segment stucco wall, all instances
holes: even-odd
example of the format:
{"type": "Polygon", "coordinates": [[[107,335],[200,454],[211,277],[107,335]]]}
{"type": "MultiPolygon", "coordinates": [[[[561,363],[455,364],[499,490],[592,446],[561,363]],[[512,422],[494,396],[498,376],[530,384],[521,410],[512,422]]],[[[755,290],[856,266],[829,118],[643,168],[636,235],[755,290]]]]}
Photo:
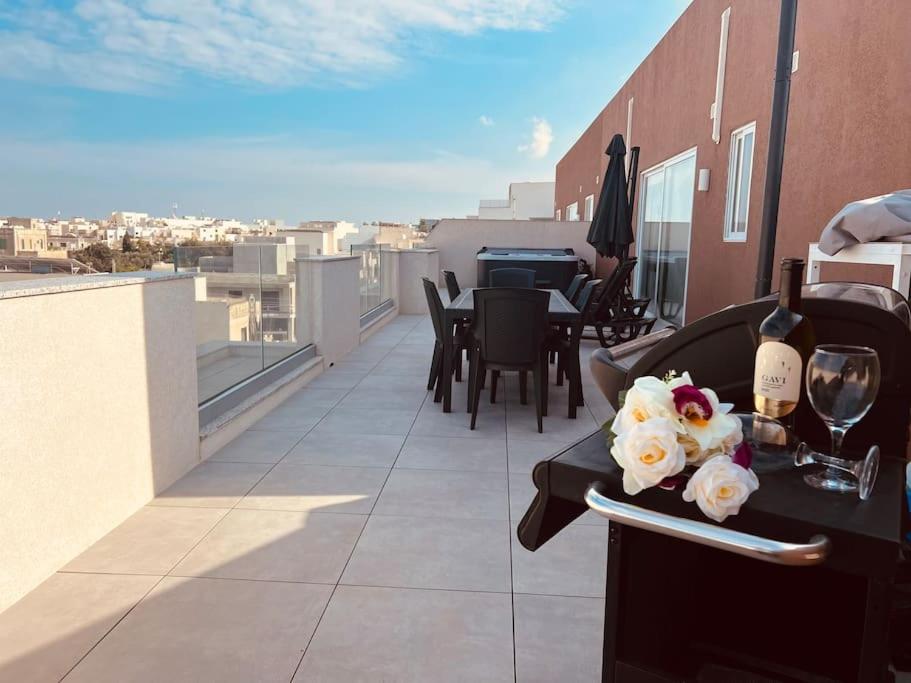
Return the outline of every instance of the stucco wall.
{"type": "MultiPolygon", "coordinates": [[[[769,0],[695,0],[557,165],[556,203],[559,208],[578,200],[581,213],[586,194],[598,195],[597,175],[603,177],[608,159],[603,153],[613,133],[626,133],[629,98],[634,98],[631,139],[626,144],[641,146],[640,172],[690,148],[697,147],[696,167],[711,169],[710,191],[694,193],[693,224],[687,296],[688,322],[729,304],[752,299],[756,271],[780,3],[769,0]],[[730,135],[733,130],[756,120],[756,131],[747,238],[743,244],[722,241],[730,135]],[[712,122],[708,115],[714,94],[722,11],[731,6],[720,145],[711,140],[712,122]]],[[[907,124],[909,101],[906,85],[911,67],[911,18],[905,0],[800,0],[795,47],[800,53],[798,70],[793,73],[775,263],[785,256],[807,256],[807,244],[816,240],[828,219],[849,201],[911,187],[911,128],[907,124]]],[[[874,267],[824,268],[824,278],[844,277],[888,284],[886,269],[874,267]]],[[[605,272],[613,266],[602,262],[599,267],[605,272]]]]}
{"type": "Polygon", "coordinates": [[[399,312],[403,314],[425,314],[428,310],[422,279],[424,277],[434,280],[439,277],[440,269],[440,252],[434,249],[399,251],[399,295],[398,304],[399,312]]]}
{"type": "MultiPolygon", "coordinates": [[[[576,254],[593,263],[596,255],[594,249],[585,241],[590,223],[581,221],[574,222],[454,219],[443,219],[436,225],[425,240],[425,246],[439,249],[439,270],[453,270],[462,287],[472,287],[477,285],[477,252],[483,247],[573,248],[576,254]]],[[[444,285],[442,277],[438,272],[438,283],[444,285]]]]}
{"type": "MultiPolygon", "coordinates": [[[[0,390],[4,401],[0,471],[0,499],[3,505],[3,522],[0,526],[0,610],[4,609],[129,516],[198,462],[198,438],[194,288],[192,278],[172,279],[167,280],[0,299],[0,329],[4,330],[0,353],[0,390]]],[[[86,282],[75,277],[48,280],[48,290],[72,282],[86,282]]],[[[39,287],[40,281],[30,281],[22,287],[39,287]]]]}
{"type": "Polygon", "coordinates": [[[298,339],[312,340],[317,349],[317,353],[328,363],[339,360],[358,345],[360,334],[359,312],[360,308],[359,274],[360,256],[314,256],[299,258],[295,261],[296,273],[297,301],[303,302],[296,318],[298,339]]]}

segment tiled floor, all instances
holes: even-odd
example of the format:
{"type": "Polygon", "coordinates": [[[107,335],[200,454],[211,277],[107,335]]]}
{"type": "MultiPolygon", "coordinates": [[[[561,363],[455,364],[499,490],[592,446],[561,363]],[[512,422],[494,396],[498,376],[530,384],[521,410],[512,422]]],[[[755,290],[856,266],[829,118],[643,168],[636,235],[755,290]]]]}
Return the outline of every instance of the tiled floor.
{"type": "Polygon", "coordinates": [[[510,377],[496,406],[482,399],[477,430],[469,431],[464,383],[454,385],[454,413],[444,414],[425,389],[434,333],[426,316],[401,316],[172,487],[0,617],[0,681],[459,681],[599,681],[607,528],[602,520],[588,513],[535,554],[522,549],[514,530],[532,495],[532,465],[591,431],[608,416],[609,407],[593,386],[586,385],[587,404],[574,422],[565,418],[566,390],[551,385],[551,410],[542,436],[536,432],[533,405],[519,405],[516,382],[510,377]]]}

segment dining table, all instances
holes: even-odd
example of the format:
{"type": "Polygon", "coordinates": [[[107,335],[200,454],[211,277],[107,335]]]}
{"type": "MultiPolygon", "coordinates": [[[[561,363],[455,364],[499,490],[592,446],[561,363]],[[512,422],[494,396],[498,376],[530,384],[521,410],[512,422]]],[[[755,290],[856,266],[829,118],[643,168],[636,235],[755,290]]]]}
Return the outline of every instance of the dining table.
{"type": "MultiPolygon", "coordinates": [[[[443,368],[452,369],[454,361],[454,336],[456,323],[460,321],[470,321],[474,314],[474,297],[473,293],[476,288],[464,288],[458,297],[451,301],[444,309],[443,368]]],[[[559,289],[547,289],[550,293],[548,313],[548,322],[554,324],[572,324],[580,320],[581,314],[559,289]]],[[[441,378],[443,389],[443,412],[448,413],[452,411],[452,371],[444,371],[441,378]]]]}

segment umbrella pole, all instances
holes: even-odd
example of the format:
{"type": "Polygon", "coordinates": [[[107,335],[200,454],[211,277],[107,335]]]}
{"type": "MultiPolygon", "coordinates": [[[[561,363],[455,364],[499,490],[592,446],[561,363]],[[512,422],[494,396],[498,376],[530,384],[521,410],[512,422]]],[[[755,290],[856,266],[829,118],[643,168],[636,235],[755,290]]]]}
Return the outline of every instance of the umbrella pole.
{"type": "Polygon", "coordinates": [[[761,298],[771,292],[771,286],[777,228],[789,101],[789,96],[797,12],[797,0],[781,0],[781,5],[778,44],[767,162],[757,274],[754,293],[756,298],[761,298]]]}
{"type": "Polygon", "coordinates": [[[629,191],[629,203],[630,215],[632,216],[633,207],[635,202],[636,188],[640,147],[636,146],[631,148],[630,153],[630,161],[628,181],[629,191]]]}
{"type": "MultiPolygon", "coordinates": [[[[635,201],[637,177],[638,177],[638,167],[640,148],[638,145],[630,149],[630,160],[628,180],[629,194],[628,202],[629,208],[629,216],[632,223],[633,209],[635,201]]],[[[627,245],[622,255],[621,262],[628,259],[629,245],[627,245]]]]}

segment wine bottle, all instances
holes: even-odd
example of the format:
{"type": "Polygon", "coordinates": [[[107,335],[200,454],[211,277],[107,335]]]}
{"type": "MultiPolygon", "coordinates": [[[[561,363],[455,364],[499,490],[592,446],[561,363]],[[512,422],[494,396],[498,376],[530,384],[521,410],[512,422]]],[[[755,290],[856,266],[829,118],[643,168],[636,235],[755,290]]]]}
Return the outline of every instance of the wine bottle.
{"type": "Polygon", "coordinates": [[[785,258],[781,264],[779,299],[778,305],[772,313],[764,319],[759,328],[760,344],[756,353],[754,377],[754,404],[756,411],[770,418],[780,418],[788,415],[794,411],[799,401],[803,376],[803,368],[813,351],[815,337],[811,323],[802,313],[801,288],[805,263],[802,259],[785,258]]]}

